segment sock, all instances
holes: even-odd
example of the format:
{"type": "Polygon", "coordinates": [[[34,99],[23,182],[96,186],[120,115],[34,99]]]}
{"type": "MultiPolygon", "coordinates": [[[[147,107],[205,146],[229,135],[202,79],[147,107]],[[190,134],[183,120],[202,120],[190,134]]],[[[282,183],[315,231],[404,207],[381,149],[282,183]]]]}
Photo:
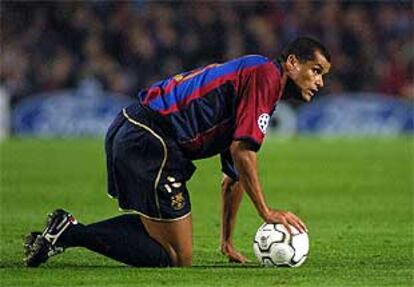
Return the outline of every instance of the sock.
{"type": "Polygon", "coordinates": [[[59,237],[59,243],[67,247],[83,247],[129,265],[140,267],[165,267],[170,265],[169,256],[163,247],[156,241],[150,237],[138,215],[128,214],[106,220],[88,225],[79,224],[71,226],[59,237]]]}

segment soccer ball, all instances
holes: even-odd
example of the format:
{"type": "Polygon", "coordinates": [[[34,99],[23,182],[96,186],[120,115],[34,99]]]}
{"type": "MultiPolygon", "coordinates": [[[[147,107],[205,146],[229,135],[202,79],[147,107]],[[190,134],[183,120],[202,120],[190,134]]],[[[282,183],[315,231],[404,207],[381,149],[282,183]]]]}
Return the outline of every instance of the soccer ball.
{"type": "Polygon", "coordinates": [[[257,231],[254,240],[253,247],[255,255],[261,264],[267,267],[278,267],[282,266],[287,267],[298,267],[302,265],[306,259],[309,251],[309,238],[307,233],[301,233],[291,225],[292,234],[290,235],[286,229],[282,224],[270,224],[264,223],[257,231]]]}

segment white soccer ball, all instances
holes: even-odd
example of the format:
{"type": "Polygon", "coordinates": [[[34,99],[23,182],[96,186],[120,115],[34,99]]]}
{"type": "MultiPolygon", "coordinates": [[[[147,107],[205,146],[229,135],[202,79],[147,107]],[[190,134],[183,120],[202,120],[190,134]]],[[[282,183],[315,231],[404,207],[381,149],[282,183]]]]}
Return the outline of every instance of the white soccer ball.
{"type": "Polygon", "coordinates": [[[267,267],[277,267],[281,266],[288,267],[298,267],[302,265],[306,259],[309,251],[309,238],[307,233],[300,233],[295,227],[291,226],[292,234],[289,234],[285,227],[281,224],[270,224],[264,223],[257,231],[254,240],[253,247],[255,255],[261,264],[267,267]]]}

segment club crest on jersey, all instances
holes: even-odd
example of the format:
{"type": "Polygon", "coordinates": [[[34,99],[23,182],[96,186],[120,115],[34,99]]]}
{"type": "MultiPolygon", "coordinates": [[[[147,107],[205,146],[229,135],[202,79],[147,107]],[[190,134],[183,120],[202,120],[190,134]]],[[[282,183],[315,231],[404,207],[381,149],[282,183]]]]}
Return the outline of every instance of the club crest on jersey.
{"type": "Polygon", "coordinates": [[[175,195],[171,196],[171,207],[175,209],[175,210],[179,210],[183,208],[185,204],[185,199],[181,191],[175,195]]]}
{"type": "Polygon", "coordinates": [[[263,134],[266,134],[266,131],[269,124],[270,118],[269,114],[265,113],[264,113],[260,115],[257,121],[259,129],[261,130],[263,134]]]}

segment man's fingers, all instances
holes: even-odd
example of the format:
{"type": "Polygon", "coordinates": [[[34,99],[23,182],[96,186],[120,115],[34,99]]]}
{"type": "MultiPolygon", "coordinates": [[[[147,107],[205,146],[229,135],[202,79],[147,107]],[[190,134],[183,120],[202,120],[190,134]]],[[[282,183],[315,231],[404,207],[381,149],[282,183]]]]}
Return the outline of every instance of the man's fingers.
{"type": "Polygon", "coordinates": [[[225,255],[229,260],[229,262],[238,263],[245,264],[243,263],[249,262],[247,258],[244,255],[233,248],[228,246],[229,247],[225,248],[222,247],[221,251],[223,255],[225,255]]]}
{"type": "Polygon", "coordinates": [[[292,234],[292,231],[290,226],[286,218],[284,218],[281,220],[281,224],[286,228],[288,233],[291,234],[292,234]]]}
{"type": "Polygon", "coordinates": [[[296,220],[292,220],[292,223],[291,224],[301,233],[302,233],[306,232],[304,227],[303,226],[300,222],[296,220]]]}
{"type": "Polygon", "coordinates": [[[307,232],[307,229],[305,224],[301,221],[299,217],[292,213],[290,213],[291,220],[288,222],[292,225],[301,233],[303,233],[307,232]]]}
{"type": "Polygon", "coordinates": [[[306,226],[302,220],[297,216],[293,213],[291,212],[275,211],[273,214],[273,219],[268,221],[276,223],[281,223],[286,228],[290,235],[291,233],[292,235],[292,228],[289,226],[292,226],[301,233],[306,233],[308,230],[306,226]]]}
{"type": "Polygon", "coordinates": [[[307,233],[308,231],[308,229],[306,225],[300,220],[299,219],[299,224],[300,224],[303,230],[303,231],[307,233]]]}
{"type": "Polygon", "coordinates": [[[234,252],[227,254],[227,255],[229,259],[229,262],[241,263],[243,264],[247,262],[247,258],[240,253],[238,252],[234,252]]]}
{"type": "Polygon", "coordinates": [[[293,217],[297,220],[298,224],[302,227],[304,231],[307,231],[307,228],[305,224],[299,217],[292,213],[293,217]]]}
{"type": "Polygon", "coordinates": [[[243,264],[246,263],[247,260],[243,257],[237,257],[239,256],[235,257],[231,256],[229,258],[229,262],[234,263],[239,263],[243,264]]]}

